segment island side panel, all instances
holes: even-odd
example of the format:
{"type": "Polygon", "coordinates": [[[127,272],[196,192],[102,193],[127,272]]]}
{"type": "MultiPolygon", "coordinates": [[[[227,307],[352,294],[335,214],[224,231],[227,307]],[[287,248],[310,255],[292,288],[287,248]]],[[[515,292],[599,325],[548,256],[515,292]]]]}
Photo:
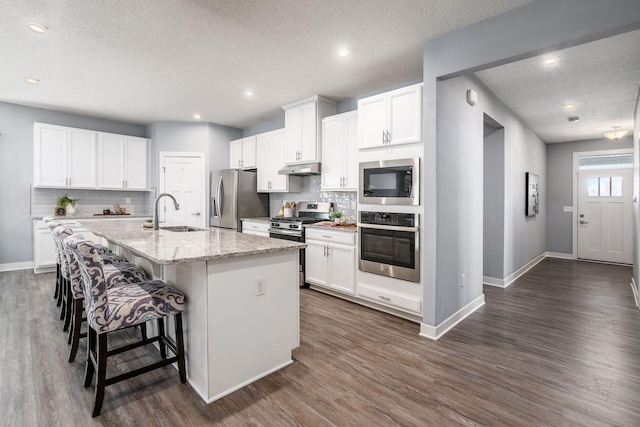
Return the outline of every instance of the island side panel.
{"type": "Polygon", "coordinates": [[[210,401],[214,401],[291,363],[291,351],[299,345],[299,315],[298,250],[279,252],[207,261],[208,281],[209,320],[208,324],[209,350],[209,379],[210,401]],[[258,296],[258,280],[264,280],[265,293],[258,296]]]}

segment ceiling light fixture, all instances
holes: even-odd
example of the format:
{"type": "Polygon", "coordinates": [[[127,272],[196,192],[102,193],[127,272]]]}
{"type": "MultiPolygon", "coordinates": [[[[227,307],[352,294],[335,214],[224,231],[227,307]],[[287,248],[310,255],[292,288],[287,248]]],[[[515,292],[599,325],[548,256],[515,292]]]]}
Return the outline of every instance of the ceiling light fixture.
{"type": "Polygon", "coordinates": [[[607,138],[612,140],[616,142],[621,138],[625,137],[630,132],[627,130],[617,130],[622,126],[612,126],[614,130],[615,131],[606,132],[605,131],[603,135],[607,138]]]}
{"type": "Polygon", "coordinates": [[[39,79],[32,77],[28,77],[30,78],[26,78],[25,80],[27,83],[34,84],[34,85],[39,83],[40,81],[39,79]]]}
{"type": "Polygon", "coordinates": [[[196,113],[195,115],[194,113],[193,117],[196,119],[200,119],[202,118],[201,115],[196,113]]]}
{"type": "Polygon", "coordinates": [[[568,121],[571,123],[580,121],[580,118],[576,116],[572,116],[574,117],[568,117],[568,121]]]}
{"type": "Polygon", "coordinates": [[[47,27],[46,27],[43,25],[37,23],[29,22],[28,24],[27,22],[27,27],[34,32],[39,33],[43,33],[47,31],[47,27]]]}
{"type": "Polygon", "coordinates": [[[558,59],[554,57],[549,57],[545,59],[544,60],[544,64],[547,65],[552,65],[557,63],[558,61],[558,59]]]}
{"type": "Polygon", "coordinates": [[[345,57],[349,55],[350,54],[350,50],[349,49],[345,47],[340,47],[342,48],[338,48],[336,52],[338,56],[343,57],[345,57]]]}
{"type": "Polygon", "coordinates": [[[576,107],[576,104],[572,103],[570,103],[565,105],[565,109],[572,109],[576,107]]]}
{"type": "Polygon", "coordinates": [[[252,97],[254,96],[254,92],[250,90],[246,90],[244,93],[244,95],[248,97],[252,97]]]}

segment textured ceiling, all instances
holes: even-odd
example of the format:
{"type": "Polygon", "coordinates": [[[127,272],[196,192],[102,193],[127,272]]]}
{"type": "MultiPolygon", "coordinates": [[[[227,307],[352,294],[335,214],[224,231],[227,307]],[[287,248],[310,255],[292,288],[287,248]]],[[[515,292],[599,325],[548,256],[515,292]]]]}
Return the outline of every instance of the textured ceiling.
{"type": "Polygon", "coordinates": [[[633,31],[616,36],[558,51],[539,57],[535,57],[475,73],[477,77],[517,114],[544,142],[553,143],[602,138],[603,132],[613,130],[612,126],[619,126],[623,129],[633,131],[633,114],[640,81],[640,31],[633,31]],[[543,64],[543,59],[549,56],[555,56],[559,61],[551,66],[543,64]],[[569,116],[579,116],[580,122],[568,123],[569,116]],[[563,107],[570,103],[576,104],[575,108],[568,110],[563,107]]]}
{"type": "Polygon", "coordinates": [[[192,0],[121,0],[99,1],[75,0],[0,0],[0,100],[10,102],[143,124],[159,121],[191,121],[194,113],[201,113],[203,121],[244,128],[279,117],[282,105],[317,94],[339,100],[422,77],[422,47],[424,41],[484,19],[525,3],[529,0],[192,0]],[[50,29],[44,34],[36,34],[27,29],[26,22],[39,22],[50,29]],[[353,53],[347,58],[336,57],[335,49],[347,45],[353,53]],[[23,80],[31,76],[41,79],[39,85],[29,85],[23,80]],[[245,90],[256,91],[253,100],[243,96],[245,90]]]}

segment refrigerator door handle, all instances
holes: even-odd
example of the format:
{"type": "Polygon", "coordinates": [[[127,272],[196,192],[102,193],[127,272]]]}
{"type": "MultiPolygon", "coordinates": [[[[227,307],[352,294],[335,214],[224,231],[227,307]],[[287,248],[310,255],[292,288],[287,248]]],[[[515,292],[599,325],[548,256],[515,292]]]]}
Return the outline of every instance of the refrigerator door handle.
{"type": "Polygon", "coordinates": [[[222,192],[223,188],[222,180],[222,176],[219,176],[217,185],[216,196],[216,201],[217,217],[221,218],[223,210],[222,192]]]}

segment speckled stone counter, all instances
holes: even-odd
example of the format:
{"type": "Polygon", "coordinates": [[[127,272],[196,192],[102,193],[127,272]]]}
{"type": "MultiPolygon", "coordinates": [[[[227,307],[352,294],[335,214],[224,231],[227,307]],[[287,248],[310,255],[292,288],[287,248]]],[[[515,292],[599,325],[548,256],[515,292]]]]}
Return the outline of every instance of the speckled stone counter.
{"type": "Polygon", "coordinates": [[[304,227],[331,231],[335,231],[349,233],[353,234],[357,232],[357,228],[356,224],[344,225],[334,225],[329,222],[319,222],[312,224],[307,225],[304,227]]]}
{"type": "Polygon", "coordinates": [[[243,234],[232,230],[213,228],[204,229],[200,231],[182,232],[169,231],[162,228],[158,230],[142,227],[144,220],[120,220],[106,219],[95,221],[80,221],[81,224],[96,234],[117,245],[129,250],[134,254],[159,264],[176,264],[266,253],[301,249],[307,246],[303,243],[243,234]]]}

